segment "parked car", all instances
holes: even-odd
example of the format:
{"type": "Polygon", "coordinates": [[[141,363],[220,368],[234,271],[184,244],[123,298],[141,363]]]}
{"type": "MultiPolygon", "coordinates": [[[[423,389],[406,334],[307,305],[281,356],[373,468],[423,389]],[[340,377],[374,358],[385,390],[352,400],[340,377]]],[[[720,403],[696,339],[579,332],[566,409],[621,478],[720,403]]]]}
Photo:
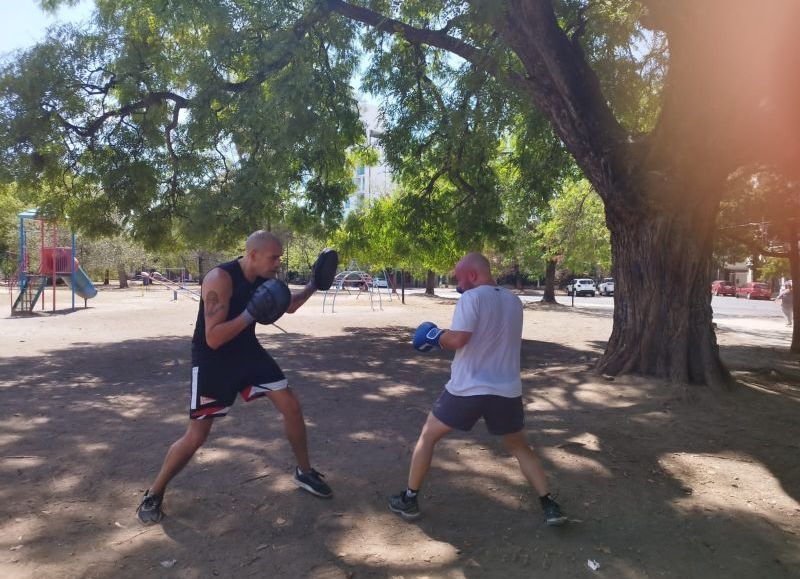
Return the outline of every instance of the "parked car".
{"type": "Polygon", "coordinates": [[[736,287],[734,283],[729,281],[723,280],[714,280],[711,285],[711,291],[712,295],[717,296],[736,296],[736,287]]]}
{"type": "Polygon", "coordinates": [[[378,277],[374,278],[373,283],[374,287],[379,288],[386,288],[388,287],[388,283],[386,279],[381,277],[378,277]]]}
{"type": "Polygon", "coordinates": [[[605,278],[600,284],[598,290],[601,295],[609,296],[614,294],[615,283],[613,278],[605,278]]]}
{"type": "Polygon", "coordinates": [[[770,300],[772,297],[772,293],[768,285],[764,283],[754,282],[749,282],[736,289],[736,298],[743,297],[747,299],[761,299],[770,300]]]}
{"type": "Polygon", "coordinates": [[[596,294],[596,289],[595,282],[591,279],[574,279],[567,287],[568,296],[573,294],[573,287],[576,296],[587,295],[594,297],[596,294]]]}

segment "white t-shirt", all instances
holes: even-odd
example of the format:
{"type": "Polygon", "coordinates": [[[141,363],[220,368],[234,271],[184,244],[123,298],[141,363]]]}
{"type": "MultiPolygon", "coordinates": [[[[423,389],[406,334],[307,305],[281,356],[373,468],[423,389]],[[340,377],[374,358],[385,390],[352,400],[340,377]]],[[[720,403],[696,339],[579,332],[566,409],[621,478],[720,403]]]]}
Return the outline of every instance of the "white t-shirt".
{"type": "Polygon", "coordinates": [[[465,346],[457,350],[451,366],[451,378],[445,387],[452,395],[465,396],[492,394],[507,397],[521,396],[520,359],[523,313],[522,301],[509,291],[498,286],[482,285],[464,292],[458,301],[450,330],[472,332],[472,336],[465,346]]]}

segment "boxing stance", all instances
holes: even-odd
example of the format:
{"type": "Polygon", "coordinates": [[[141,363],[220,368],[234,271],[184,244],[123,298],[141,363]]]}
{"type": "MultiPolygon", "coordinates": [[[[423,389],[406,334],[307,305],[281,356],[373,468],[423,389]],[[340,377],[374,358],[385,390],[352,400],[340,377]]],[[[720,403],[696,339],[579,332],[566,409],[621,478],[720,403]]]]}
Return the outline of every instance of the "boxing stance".
{"type": "Polygon", "coordinates": [[[546,475],[541,460],[527,442],[521,393],[520,364],[523,313],[522,302],[509,291],[496,285],[492,277],[488,260],[481,254],[469,253],[456,265],[455,272],[461,297],[457,304],[450,330],[442,330],[429,321],[420,325],[413,338],[413,346],[420,351],[442,348],[456,351],[450,378],[427,418],[413,452],[406,490],[389,498],[389,509],[408,520],[419,518],[418,492],[431,465],[434,447],[439,440],[454,429],[469,431],[482,416],[490,433],[502,437],[506,447],[517,460],[523,474],[537,492],[547,525],[560,525],[567,522],[559,506],[548,491],[546,475]]]}
{"type": "Polygon", "coordinates": [[[294,313],[318,289],[328,289],[334,276],[338,259],[335,252],[327,250],[317,259],[311,281],[299,292],[292,293],[282,281],[275,279],[283,251],[281,241],[269,231],[256,231],[247,238],[244,256],[216,267],[205,276],[202,284],[200,305],[192,345],[192,366],[189,423],[185,434],[169,448],[160,471],[138,507],[137,516],[143,524],[157,523],[163,518],[162,503],[167,485],[184,467],[207,439],[214,420],[225,416],[239,394],[246,402],[266,396],[282,415],[285,433],[297,461],[293,480],[298,486],[319,497],[329,498],[333,493],[321,474],[312,468],[308,454],[306,430],[301,406],[279,366],[257,340],[255,333],[255,323],[274,323],[284,312],[294,313]]]}

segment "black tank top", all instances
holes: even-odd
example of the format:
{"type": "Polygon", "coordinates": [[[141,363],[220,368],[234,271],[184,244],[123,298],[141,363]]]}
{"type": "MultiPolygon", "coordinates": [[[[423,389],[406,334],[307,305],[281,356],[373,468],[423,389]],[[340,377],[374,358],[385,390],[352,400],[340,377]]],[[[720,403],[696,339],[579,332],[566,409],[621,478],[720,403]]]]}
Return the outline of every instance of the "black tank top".
{"type": "MultiPolygon", "coordinates": [[[[211,349],[206,342],[205,331],[204,302],[201,297],[192,343],[192,362],[196,363],[203,360],[230,358],[233,354],[241,354],[261,347],[255,335],[255,325],[251,324],[231,340],[215,350],[211,349]]],[[[232,282],[232,291],[226,321],[232,320],[242,313],[255,289],[266,280],[258,276],[251,284],[245,277],[238,260],[234,260],[216,266],[225,271],[230,275],[232,282]]]]}

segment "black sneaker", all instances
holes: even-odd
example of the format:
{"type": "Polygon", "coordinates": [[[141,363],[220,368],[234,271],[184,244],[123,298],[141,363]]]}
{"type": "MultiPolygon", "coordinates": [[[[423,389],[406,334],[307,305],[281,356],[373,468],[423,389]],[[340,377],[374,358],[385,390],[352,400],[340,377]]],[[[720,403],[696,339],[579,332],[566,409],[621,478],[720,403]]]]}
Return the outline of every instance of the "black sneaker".
{"type": "Polygon", "coordinates": [[[548,526],[560,526],[567,522],[567,517],[564,516],[557,502],[549,494],[540,498],[541,505],[545,516],[545,521],[548,526]]]}
{"type": "Polygon", "coordinates": [[[418,518],[421,514],[419,510],[417,496],[408,498],[404,489],[400,494],[389,497],[389,509],[406,520],[413,520],[418,518]]]}
{"type": "Polygon", "coordinates": [[[161,521],[164,515],[161,508],[163,497],[158,495],[151,494],[148,488],[143,498],[136,511],[139,521],[145,525],[149,525],[157,523],[161,521]]]}
{"type": "Polygon", "coordinates": [[[296,485],[314,495],[323,498],[331,498],[333,493],[330,487],[323,481],[324,475],[312,468],[309,473],[303,473],[297,466],[293,479],[296,485]]]}

